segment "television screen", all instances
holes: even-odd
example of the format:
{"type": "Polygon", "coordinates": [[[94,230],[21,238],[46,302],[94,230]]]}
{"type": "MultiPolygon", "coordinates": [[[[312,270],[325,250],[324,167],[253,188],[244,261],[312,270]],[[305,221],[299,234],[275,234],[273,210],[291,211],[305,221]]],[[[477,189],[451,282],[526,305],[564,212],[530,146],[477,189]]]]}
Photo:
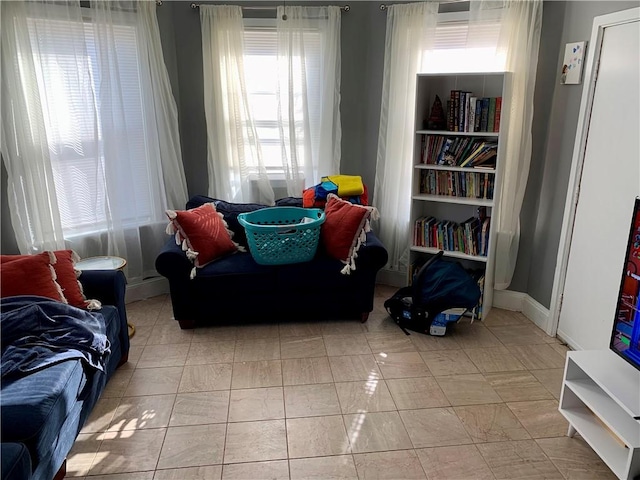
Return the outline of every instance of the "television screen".
{"type": "Polygon", "coordinates": [[[611,349],[634,366],[640,370],[640,236],[640,199],[636,198],[634,208],[622,277],[610,345],[611,349]]]}

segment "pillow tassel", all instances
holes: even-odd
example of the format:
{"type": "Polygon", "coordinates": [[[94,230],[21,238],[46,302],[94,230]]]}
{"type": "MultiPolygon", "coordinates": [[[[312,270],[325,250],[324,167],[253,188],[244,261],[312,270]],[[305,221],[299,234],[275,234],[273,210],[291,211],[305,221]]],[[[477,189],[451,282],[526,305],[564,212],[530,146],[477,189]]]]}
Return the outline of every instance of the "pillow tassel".
{"type": "Polygon", "coordinates": [[[89,300],[87,300],[87,304],[86,306],[87,310],[97,310],[102,308],[102,305],[100,301],[93,299],[89,300]]]}
{"type": "MultiPolygon", "coordinates": [[[[52,265],[57,263],[57,257],[56,257],[54,252],[50,251],[46,251],[49,256],[50,264],[52,265]]],[[[55,281],[55,278],[54,279],[55,281]]]]}
{"type": "Polygon", "coordinates": [[[189,259],[193,261],[196,260],[199,253],[189,248],[186,250],[186,254],[189,259]]]}
{"type": "Polygon", "coordinates": [[[181,247],[183,251],[188,251],[189,249],[189,245],[188,247],[187,241],[185,238],[182,242],[182,246],[181,247]]]}
{"type": "Polygon", "coordinates": [[[170,220],[174,220],[177,216],[177,214],[175,210],[166,210],[166,214],[170,220]]]}
{"type": "Polygon", "coordinates": [[[341,270],[340,273],[344,275],[349,275],[351,269],[350,264],[346,264],[341,270]]]}
{"type": "MultiPolygon", "coordinates": [[[[64,293],[60,285],[57,281],[57,275],[55,270],[53,266],[49,264],[49,269],[50,269],[53,281],[54,282],[56,291],[58,292],[61,298],[62,303],[68,304],[68,301],[64,295],[64,293]]],[[[49,255],[56,259],[55,255],[53,252],[49,252],[49,255]]]]}
{"type": "Polygon", "coordinates": [[[181,239],[179,231],[176,231],[175,235],[175,239],[176,245],[180,245],[181,243],[181,239]]]}
{"type": "Polygon", "coordinates": [[[173,223],[174,222],[169,222],[165,230],[165,233],[169,235],[174,235],[172,234],[176,233],[176,229],[173,223]]]}
{"type": "Polygon", "coordinates": [[[193,267],[190,273],[190,278],[191,280],[195,278],[196,274],[196,267],[193,267]]]}

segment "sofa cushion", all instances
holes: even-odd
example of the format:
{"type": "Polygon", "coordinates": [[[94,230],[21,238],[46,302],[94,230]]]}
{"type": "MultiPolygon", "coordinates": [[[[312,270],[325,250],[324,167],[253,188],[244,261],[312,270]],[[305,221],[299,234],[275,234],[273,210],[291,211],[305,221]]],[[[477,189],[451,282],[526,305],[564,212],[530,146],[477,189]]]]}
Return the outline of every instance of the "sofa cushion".
{"type": "Polygon", "coordinates": [[[221,213],[218,213],[213,203],[207,203],[194,209],[181,211],[167,210],[167,215],[171,222],[167,231],[176,234],[176,243],[182,243],[183,248],[196,267],[201,267],[218,258],[235,252],[238,248],[237,244],[233,242],[229,231],[221,213]]]}
{"type": "Polygon", "coordinates": [[[242,213],[246,213],[262,209],[267,207],[267,205],[251,203],[232,203],[214,199],[213,202],[215,204],[217,211],[223,214],[224,219],[227,223],[228,227],[233,233],[233,240],[240,245],[244,247],[248,247],[245,230],[243,226],[238,223],[238,215],[242,213]]]}
{"type": "Polygon", "coordinates": [[[74,359],[56,364],[2,385],[2,395],[0,401],[2,421],[1,429],[3,441],[23,442],[29,449],[35,466],[49,454],[64,423],[88,381],[80,360],[74,359]]]}
{"type": "Polygon", "coordinates": [[[60,285],[56,280],[57,276],[53,266],[57,260],[55,255],[51,252],[44,252],[36,255],[0,255],[0,296],[5,297],[23,295],[36,295],[50,298],[64,303],[68,303],[63,293],[60,285]]]}

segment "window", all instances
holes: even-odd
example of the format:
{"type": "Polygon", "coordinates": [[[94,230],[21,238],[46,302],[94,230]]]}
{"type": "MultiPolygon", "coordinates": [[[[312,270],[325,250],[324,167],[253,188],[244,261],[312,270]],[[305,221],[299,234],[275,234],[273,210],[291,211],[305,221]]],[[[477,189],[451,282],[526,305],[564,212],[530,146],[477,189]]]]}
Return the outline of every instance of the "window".
{"type": "MultiPolygon", "coordinates": [[[[283,148],[289,135],[284,130],[278,114],[278,87],[285,91],[289,88],[287,79],[278,78],[278,38],[275,19],[245,19],[244,40],[245,47],[244,62],[246,88],[252,116],[257,132],[265,166],[271,177],[283,171],[283,148]]],[[[304,68],[308,92],[294,92],[293,108],[300,109],[296,115],[296,138],[300,145],[305,145],[303,122],[309,122],[312,137],[319,130],[320,114],[320,50],[321,32],[317,30],[305,34],[305,61],[304,68]],[[302,111],[303,102],[307,102],[308,118],[304,118],[302,111]]],[[[318,139],[310,138],[311,145],[315,145],[318,139]]],[[[297,66],[303,63],[295,59],[293,63],[297,66]]],[[[282,95],[283,101],[287,101],[287,95],[282,95]]],[[[296,77],[302,72],[293,72],[296,77]]],[[[286,109],[287,105],[280,107],[286,109]]]]}
{"type": "Polygon", "coordinates": [[[144,74],[140,67],[137,32],[135,26],[124,17],[122,24],[114,26],[113,46],[118,54],[108,58],[100,54],[95,42],[94,25],[88,15],[83,22],[51,19],[29,18],[27,23],[32,44],[37,45],[35,62],[37,81],[40,95],[59,211],[65,237],[90,233],[107,229],[107,211],[115,209],[125,228],[150,223],[157,208],[149,177],[152,173],[146,141],[141,81],[144,74]],[[116,105],[107,99],[114,95],[104,95],[102,89],[115,90],[116,80],[119,87],[116,105]],[[118,138],[120,145],[108,144],[104,140],[107,131],[109,138],[118,138]],[[119,197],[118,206],[108,201],[115,194],[119,197]],[[107,164],[105,150],[109,151],[108,158],[115,159],[115,164],[107,164]],[[126,162],[128,168],[122,168],[118,162],[126,162]]]}
{"type": "Polygon", "coordinates": [[[483,72],[500,71],[504,70],[505,62],[504,56],[496,55],[496,47],[498,43],[500,32],[500,23],[497,17],[495,22],[486,22],[482,25],[474,27],[472,44],[468,42],[469,26],[469,12],[439,13],[436,29],[433,49],[425,52],[423,57],[424,73],[483,72]]]}

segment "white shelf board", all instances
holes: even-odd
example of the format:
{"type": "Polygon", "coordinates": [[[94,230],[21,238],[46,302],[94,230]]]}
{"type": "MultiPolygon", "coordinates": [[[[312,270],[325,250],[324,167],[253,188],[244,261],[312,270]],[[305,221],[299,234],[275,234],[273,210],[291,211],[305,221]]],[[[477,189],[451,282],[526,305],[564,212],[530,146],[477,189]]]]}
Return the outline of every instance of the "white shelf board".
{"type": "MultiPolygon", "coordinates": [[[[468,260],[478,261],[486,263],[487,261],[487,256],[482,256],[470,255],[462,252],[454,251],[443,250],[445,256],[468,260]]],[[[440,249],[429,247],[411,246],[411,251],[432,254],[436,254],[441,251],[440,249]]]]}
{"type": "MultiPolygon", "coordinates": [[[[640,370],[636,369],[610,350],[584,350],[568,352],[568,355],[579,368],[588,374],[593,381],[610,396],[615,399],[618,405],[632,417],[640,419],[640,370]]],[[[567,380],[577,380],[574,378],[567,378],[567,380]]]]}
{"type": "Polygon", "coordinates": [[[582,379],[580,380],[567,380],[564,384],[575,393],[589,409],[595,412],[600,412],[607,413],[601,416],[601,420],[619,437],[630,447],[640,448],[640,422],[630,419],[629,414],[620,407],[615,401],[590,379],[582,379]]]}
{"type": "Polygon", "coordinates": [[[560,411],[570,423],[600,457],[619,478],[624,478],[629,453],[628,449],[612,436],[599,421],[586,407],[579,408],[561,409],[560,411]]]}
{"type": "Polygon", "coordinates": [[[495,174],[496,170],[492,168],[478,168],[470,167],[448,166],[443,165],[423,164],[416,164],[414,167],[417,169],[431,170],[448,171],[459,171],[475,173],[490,173],[495,174]]]}
{"type": "Polygon", "coordinates": [[[459,132],[436,130],[417,130],[415,134],[422,135],[432,135],[455,136],[464,136],[487,137],[499,137],[499,132],[459,132]]]}
{"type": "Polygon", "coordinates": [[[422,201],[437,202],[466,205],[472,205],[492,207],[493,205],[493,200],[450,196],[444,195],[417,194],[412,196],[413,200],[422,201]]]}

